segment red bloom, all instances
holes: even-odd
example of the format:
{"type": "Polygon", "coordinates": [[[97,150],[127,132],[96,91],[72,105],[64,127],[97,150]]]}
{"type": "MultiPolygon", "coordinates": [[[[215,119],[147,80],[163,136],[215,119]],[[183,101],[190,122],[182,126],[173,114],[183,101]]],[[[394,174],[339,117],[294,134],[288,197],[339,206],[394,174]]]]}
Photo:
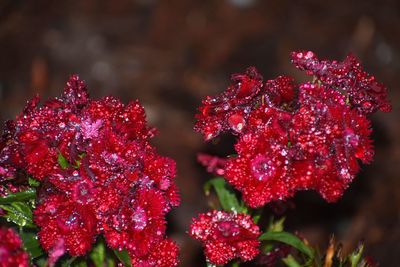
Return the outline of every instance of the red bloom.
{"type": "Polygon", "coordinates": [[[165,198],[161,192],[153,189],[143,189],[137,191],[135,195],[131,198],[127,198],[113,211],[103,217],[101,226],[104,230],[107,243],[113,248],[121,249],[126,248],[133,255],[137,257],[141,257],[148,254],[152,247],[164,238],[166,226],[165,216],[166,210],[166,202],[165,198]]]}
{"type": "Polygon", "coordinates": [[[243,193],[243,198],[250,207],[259,207],[272,200],[280,200],[292,195],[292,187],[289,174],[290,168],[289,162],[287,156],[289,152],[289,145],[288,127],[292,114],[263,106],[262,106],[250,115],[249,120],[249,126],[255,132],[249,132],[241,136],[239,141],[235,146],[238,156],[229,159],[226,168],[225,177],[233,186],[243,193]]]}
{"type": "Polygon", "coordinates": [[[385,112],[389,112],[391,110],[391,106],[387,99],[387,90],[385,86],[377,81],[374,76],[372,76],[365,72],[357,58],[350,53],[343,62],[323,60],[319,60],[313,52],[309,51],[307,52],[303,51],[301,52],[293,52],[291,55],[293,64],[298,68],[302,70],[306,70],[306,73],[314,76],[327,87],[333,89],[343,91],[348,98],[351,105],[363,114],[368,114],[377,111],[378,109],[385,112]]]}
{"type": "Polygon", "coordinates": [[[27,253],[22,249],[22,242],[19,236],[10,227],[9,229],[5,228],[0,228],[0,267],[7,267],[11,266],[22,267],[29,267],[29,257],[27,253]]]}
{"type": "Polygon", "coordinates": [[[244,261],[252,260],[259,252],[258,246],[260,242],[257,239],[260,234],[260,231],[258,227],[252,220],[250,216],[243,214],[237,214],[214,210],[214,211],[203,214],[200,214],[198,219],[193,219],[190,229],[190,235],[194,238],[202,242],[205,249],[205,253],[208,260],[213,264],[222,265],[227,263],[234,258],[239,258],[244,261]]]}
{"type": "Polygon", "coordinates": [[[320,192],[327,201],[336,201],[342,194],[359,170],[358,158],[368,164],[372,159],[373,153],[370,137],[370,123],[365,117],[339,100],[341,96],[336,92],[316,85],[304,84],[300,89],[300,101],[302,105],[298,111],[294,114],[292,127],[289,132],[292,145],[293,160],[292,169],[292,178],[297,185],[295,189],[314,189],[320,192]]]}
{"type": "Polygon", "coordinates": [[[166,223],[165,214],[180,203],[178,190],[174,182],[176,171],[175,162],[171,159],[158,155],[156,149],[150,145],[149,139],[155,135],[155,130],[147,125],[144,108],[136,101],[125,105],[115,98],[107,97],[100,100],[93,100],[88,97],[85,84],[74,74],[67,83],[62,97],[47,101],[42,107],[38,106],[39,99],[35,98],[29,102],[21,115],[13,122],[8,124],[0,142],[0,168],[1,182],[4,178],[12,179],[16,176],[28,174],[41,181],[38,200],[39,205],[34,212],[34,220],[40,228],[39,237],[41,245],[51,254],[53,264],[65,251],[72,255],[83,255],[90,250],[97,234],[103,234],[111,248],[127,249],[134,257],[151,261],[155,260],[153,249],[158,246],[174,247],[168,242],[160,243],[165,237],[166,223]]]}
{"type": "MultiPolygon", "coordinates": [[[[350,56],[343,62],[319,61],[312,52],[302,53],[292,53],[292,61],[299,68],[316,77],[313,82],[303,83],[296,88],[292,78],[283,76],[268,82],[243,102],[242,99],[216,97],[220,106],[226,105],[232,107],[231,103],[245,103],[246,114],[240,122],[244,126],[238,134],[238,141],[235,147],[238,156],[229,158],[226,163],[222,164],[211,157],[201,157],[201,163],[207,167],[209,171],[218,171],[219,175],[224,175],[228,182],[241,192],[246,203],[252,207],[259,207],[273,200],[282,200],[293,195],[296,191],[312,189],[317,191],[328,201],[334,201],[339,198],[360,169],[358,159],[367,164],[372,161],[373,153],[370,122],[364,115],[380,109],[388,112],[390,106],[386,99],[386,88],[376,82],[373,77],[364,72],[354,57],[350,56]]],[[[230,119],[222,116],[198,116],[199,120],[195,129],[199,130],[198,125],[206,122],[223,124],[230,119]]],[[[230,87],[223,95],[234,96],[230,87]]],[[[234,121],[239,121],[235,114],[234,121]]],[[[210,103],[207,99],[203,104],[210,103]]],[[[206,105],[199,109],[205,109],[206,105]]]]}

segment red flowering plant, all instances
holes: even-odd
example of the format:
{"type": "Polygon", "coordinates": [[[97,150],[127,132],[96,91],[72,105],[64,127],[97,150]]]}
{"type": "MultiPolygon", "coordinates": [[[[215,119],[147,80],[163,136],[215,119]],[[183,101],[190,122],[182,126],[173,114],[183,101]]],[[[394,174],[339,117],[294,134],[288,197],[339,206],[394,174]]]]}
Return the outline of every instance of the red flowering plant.
{"type": "MultiPolygon", "coordinates": [[[[176,170],[174,160],[159,155],[149,141],[157,131],[147,125],[144,109],[137,100],[125,105],[112,96],[97,100],[90,99],[84,82],[74,74],[69,80],[61,97],[49,100],[40,106],[38,96],[28,102],[24,110],[15,120],[7,122],[0,143],[0,201],[1,215],[8,224],[18,225],[25,249],[29,254],[29,262],[38,266],[53,266],[57,263],[80,266],[112,266],[116,263],[132,266],[176,266],[178,262],[178,246],[166,234],[166,214],[173,208],[179,205],[180,199],[174,180],[176,170]]],[[[8,241],[0,245],[0,262],[10,262],[10,266],[28,266],[28,255],[21,248],[21,240],[10,230],[2,230],[0,236],[9,235],[8,241]]]]}
{"type": "Polygon", "coordinates": [[[213,97],[208,96],[202,103],[196,116],[195,130],[203,134],[205,141],[213,139],[225,132],[231,133],[236,137],[235,154],[222,158],[200,154],[197,159],[210,172],[220,176],[207,182],[205,186],[206,195],[210,193],[211,187],[215,189],[222,211],[212,211],[193,219],[189,234],[201,242],[209,265],[222,265],[231,262],[235,266],[244,261],[255,260],[259,265],[272,266],[280,259],[288,266],[373,266],[372,262],[361,257],[362,246],[347,257],[340,256],[335,253],[335,245],[333,239],[324,258],[302,238],[283,230],[283,220],[270,223],[265,232],[261,232],[262,225],[258,226],[263,207],[267,204],[280,203],[294,196],[298,190],[316,190],[327,202],[335,202],[340,198],[360,169],[359,163],[371,163],[374,154],[371,137],[371,124],[367,116],[379,110],[386,112],[390,111],[391,107],[388,101],[386,88],[372,76],[365,72],[356,58],[350,54],[343,62],[319,60],[313,52],[292,52],[291,60],[295,67],[314,77],[311,81],[296,85],[293,78],[285,76],[263,82],[263,78],[254,67],[248,68],[245,73],[232,75],[232,83],[224,93],[213,97]]]}

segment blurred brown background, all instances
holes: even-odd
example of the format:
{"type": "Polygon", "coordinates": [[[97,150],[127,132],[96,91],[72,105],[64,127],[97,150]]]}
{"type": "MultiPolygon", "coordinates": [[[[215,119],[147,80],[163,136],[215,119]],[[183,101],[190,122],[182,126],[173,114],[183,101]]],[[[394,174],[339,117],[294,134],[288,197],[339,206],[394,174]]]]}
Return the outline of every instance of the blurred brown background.
{"type": "Polygon", "coordinates": [[[373,118],[376,152],[375,163],[365,166],[343,198],[337,204],[327,204],[312,192],[299,193],[295,198],[296,208],[287,211],[287,226],[292,230],[298,230],[313,244],[326,248],[330,233],[334,233],[343,243],[346,250],[357,244],[358,240],[365,240],[368,252],[383,266],[400,266],[400,139],[399,108],[400,90],[400,1],[343,1],[273,1],[251,0],[187,1],[181,0],[61,1],[39,0],[33,1],[1,0],[0,7],[0,120],[13,118],[23,107],[27,99],[38,93],[44,98],[59,95],[69,74],[78,73],[87,83],[93,98],[113,94],[125,101],[138,98],[145,107],[151,124],[160,130],[160,134],[154,141],[161,153],[177,160],[179,173],[176,181],[181,189],[182,205],[170,214],[170,234],[182,247],[181,266],[204,266],[202,253],[197,242],[190,240],[186,233],[192,216],[207,209],[207,202],[202,192],[202,183],[210,177],[196,162],[195,155],[202,150],[223,155],[231,142],[216,145],[204,144],[200,135],[193,132],[193,115],[204,95],[219,93],[227,86],[230,73],[243,71],[248,65],[255,65],[267,80],[285,72],[300,79],[305,78],[289,64],[289,51],[309,48],[322,57],[342,59],[351,50],[362,60],[366,69],[387,85],[394,110],[389,114],[377,113],[373,118]]]}

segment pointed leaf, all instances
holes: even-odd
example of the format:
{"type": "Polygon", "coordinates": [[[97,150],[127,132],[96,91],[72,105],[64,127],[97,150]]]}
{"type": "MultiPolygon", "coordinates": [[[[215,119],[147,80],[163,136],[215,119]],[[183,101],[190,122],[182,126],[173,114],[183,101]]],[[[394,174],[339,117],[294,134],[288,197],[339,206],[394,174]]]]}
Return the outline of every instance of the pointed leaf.
{"type": "Polygon", "coordinates": [[[40,256],[44,253],[40,246],[39,242],[38,241],[36,233],[24,232],[22,233],[21,234],[21,239],[23,240],[23,244],[26,251],[30,254],[32,259],[36,258],[40,256]]]}
{"type": "Polygon", "coordinates": [[[282,218],[276,221],[271,220],[270,225],[269,223],[268,231],[275,232],[282,232],[284,228],[284,225],[285,217],[282,217],[282,218]]]}
{"type": "Polygon", "coordinates": [[[14,194],[8,194],[7,196],[3,197],[0,198],[0,204],[7,204],[18,201],[23,201],[28,200],[35,199],[36,195],[36,190],[32,188],[22,192],[12,193],[14,194]]]}
{"type": "Polygon", "coordinates": [[[117,257],[124,265],[124,266],[128,267],[132,267],[131,260],[129,255],[126,250],[118,251],[119,250],[114,250],[114,252],[117,257]]]}
{"type": "Polygon", "coordinates": [[[64,169],[68,168],[69,164],[67,159],[60,153],[58,155],[58,162],[62,169],[64,169]]]}
{"type": "Polygon", "coordinates": [[[284,243],[289,245],[295,248],[306,255],[310,258],[313,258],[315,253],[313,249],[305,244],[305,243],[296,236],[287,232],[281,231],[283,232],[277,232],[269,231],[262,234],[259,238],[259,240],[264,241],[276,241],[284,243]]]}
{"type": "Polygon", "coordinates": [[[351,265],[351,267],[357,267],[360,262],[361,261],[364,248],[364,247],[361,243],[356,250],[350,255],[349,254],[349,258],[351,265]]]}
{"type": "Polygon", "coordinates": [[[15,202],[9,205],[0,205],[0,209],[1,208],[8,212],[2,216],[8,220],[6,221],[10,221],[22,227],[37,227],[33,224],[32,219],[32,212],[30,207],[26,203],[22,202],[15,202]]]}
{"type": "Polygon", "coordinates": [[[37,267],[48,267],[48,263],[46,259],[45,258],[41,258],[37,260],[36,261],[35,263],[37,267]]]}
{"type": "Polygon", "coordinates": [[[72,257],[68,259],[63,262],[61,266],[64,267],[69,267],[73,266],[73,262],[78,258],[76,257],[72,257]]]}
{"type": "Polygon", "coordinates": [[[292,267],[301,267],[301,266],[292,255],[289,254],[286,258],[282,259],[282,261],[287,265],[285,266],[292,267]]]}
{"type": "Polygon", "coordinates": [[[105,256],[105,247],[103,242],[99,242],[93,249],[91,253],[90,252],[90,257],[94,263],[96,267],[102,267],[104,266],[105,256]]]}
{"type": "Polygon", "coordinates": [[[38,187],[40,184],[41,183],[37,180],[31,177],[28,177],[28,180],[29,186],[34,187],[38,187]]]}
{"type": "Polygon", "coordinates": [[[238,200],[234,192],[228,189],[224,178],[220,177],[219,177],[208,181],[204,186],[204,190],[207,196],[210,192],[211,188],[214,188],[222,208],[226,211],[232,212],[230,211],[232,211],[240,213],[244,213],[248,210],[242,205],[240,205],[238,200]]]}

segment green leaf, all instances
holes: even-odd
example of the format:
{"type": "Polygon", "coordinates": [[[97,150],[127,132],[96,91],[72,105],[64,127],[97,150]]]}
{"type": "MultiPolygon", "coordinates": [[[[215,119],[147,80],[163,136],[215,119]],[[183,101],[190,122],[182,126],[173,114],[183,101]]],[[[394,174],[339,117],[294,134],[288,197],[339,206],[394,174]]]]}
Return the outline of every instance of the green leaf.
{"type": "Polygon", "coordinates": [[[349,260],[351,264],[351,267],[357,267],[359,264],[360,263],[364,248],[364,247],[361,243],[356,250],[350,255],[349,256],[349,260]]]}
{"type": "Polygon", "coordinates": [[[271,220],[271,221],[268,227],[268,231],[275,232],[282,232],[284,228],[284,225],[285,217],[282,217],[282,218],[276,221],[271,220]]]}
{"type": "Polygon", "coordinates": [[[29,186],[34,187],[38,187],[40,184],[40,182],[35,179],[31,177],[28,177],[28,180],[29,186]]]}
{"type": "Polygon", "coordinates": [[[22,241],[23,239],[23,244],[26,251],[31,255],[31,260],[40,256],[44,253],[40,246],[39,242],[38,241],[37,236],[35,233],[27,232],[23,232],[20,234],[22,241]]]}
{"type": "Polygon", "coordinates": [[[36,190],[34,189],[28,189],[28,190],[21,192],[14,193],[12,194],[8,194],[7,196],[3,197],[0,198],[0,204],[9,204],[18,201],[23,201],[28,200],[35,199],[36,195],[36,190]]]}
{"type": "Polygon", "coordinates": [[[301,266],[292,255],[289,254],[286,258],[282,259],[282,261],[287,265],[285,266],[292,267],[301,267],[301,266]]]}
{"type": "Polygon", "coordinates": [[[290,233],[284,231],[280,232],[269,231],[264,233],[259,237],[259,240],[264,241],[276,241],[284,243],[289,245],[295,248],[306,255],[310,258],[313,258],[315,254],[314,250],[310,247],[305,244],[304,242],[294,235],[290,233]]]}
{"type": "Polygon", "coordinates": [[[204,186],[204,190],[206,195],[210,194],[211,187],[212,189],[213,187],[217,194],[221,206],[225,211],[243,213],[247,212],[247,210],[245,206],[244,205],[240,205],[238,200],[236,196],[232,191],[227,188],[227,185],[224,178],[220,177],[218,177],[208,181],[204,186]]]}
{"type": "Polygon", "coordinates": [[[35,264],[37,265],[35,266],[42,267],[48,267],[48,264],[47,259],[43,258],[39,258],[41,259],[36,260],[35,264]]]}
{"type": "Polygon", "coordinates": [[[69,167],[69,163],[67,159],[60,153],[58,155],[58,162],[62,169],[65,169],[69,167]]]}
{"type": "Polygon", "coordinates": [[[131,260],[129,255],[126,250],[119,251],[117,250],[113,250],[115,254],[119,260],[120,261],[124,264],[124,266],[128,267],[132,267],[131,260]]]}
{"type": "Polygon", "coordinates": [[[272,244],[266,244],[266,245],[262,247],[262,252],[266,254],[267,254],[267,253],[272,251],[274,247],[272,244]]]}
{"type": "Polygon", "coordinates": [[[90,257],[94,263],[96,267],[102,267],[104,266],[105,256],[105,248],[104,243],[100,241],[93,249],[91,253],[90,252],[90,257]]]}
{"type": "Polygon", "coordinates": [[[84,259],[82,260],[81,260],[73,264],[74,267],[86,267],[88,266],[86,261],[84,259]]]}
{"type": "Polygon", "coordinates": [[[77,258],[78,257],[72,257],[68,259],[63,262],[61,266],[64,267],[69,267],[74,266],[73,263],[77,258]]]}
{"type": "Polygon", "coordinates": [[[31,227],[35,228],[36,226],[33,224],[32,219],[32,214],[31,207],[27,204],[23,202],[15,202],[8,205],[0,205],[0,209],[1,208],[7,211],[6,215],[2,216],[8,220],[6,221],[10,221],[22,227],[31,227]]]}
{"type": "Polygon", "coordinates": [[[259,221],[261,217],[261,214],[257,214],[253,216],[253,220],[256,225],[259,221]]]}
{"type": "Polygon", "coordinates": [[[88,266],[85,257],[72,257],[64,261],[61,265],[63,267],[86,267],[88,266]]]}
{"type": "Polygon", "coordinates": [[[106,266],[109,267],[115,267],[115,262],[113,258],[107,258],[106,266]]]}

